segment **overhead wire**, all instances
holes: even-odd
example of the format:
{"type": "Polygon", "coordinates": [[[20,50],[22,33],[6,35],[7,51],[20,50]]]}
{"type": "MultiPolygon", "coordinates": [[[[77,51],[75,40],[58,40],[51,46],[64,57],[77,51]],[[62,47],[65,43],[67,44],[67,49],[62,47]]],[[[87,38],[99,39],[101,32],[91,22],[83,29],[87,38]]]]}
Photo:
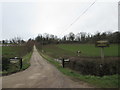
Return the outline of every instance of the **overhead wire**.
{"type": "MultiPolygon", "coordinates": [[[[97,0],[95,0],[87,9],[74,20],[64,31],[65,32],[66,31],[74,25],[80,18],[82,16],[95,4],[97,0]]],[[[61,35],[63,33],[62,31],[61,35]]]]}

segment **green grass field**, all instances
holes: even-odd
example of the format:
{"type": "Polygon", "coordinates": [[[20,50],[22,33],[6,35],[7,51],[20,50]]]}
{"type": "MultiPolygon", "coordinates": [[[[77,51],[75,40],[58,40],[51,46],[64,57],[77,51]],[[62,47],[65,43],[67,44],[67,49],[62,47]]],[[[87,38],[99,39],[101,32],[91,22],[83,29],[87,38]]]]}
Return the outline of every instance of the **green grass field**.
{"type": "Polygon", "coordinates": [[[5,57],[9,58],[16,57],[21,57],[25,55],[27,53],[25,49],[26,49],[25,46],[3,46],[2,49],[2,56],[5,57]]]}
{"type": "MultiPolygon", "coordinates": [[[[83,57],[100,57],[100,54],[101,48],[97,47],[94,46],[96,45],[90,44],[61,44],[57,45],[47,45],[42,48],[46,54],[56,58],[66,56],[70,57],[68,56],[72,57],[73,56],[77,56],[77,52],[78,50],[82,52],[81,53],[80,56],[83,57]]],[[[104,55],[107,56],[111,56],[115,57],[113,56],[118,56],[118,45],[116,44],[112,44],[114,45],[110,45],[110,47],[108,47],[104,48],[104,55]]]]}
{"type": "MultiPolygon", "coordinates": [[[[90,44],[60,44],[56,45],[46,45],[42,47],[42,51],[40,48],[39,51],[40,49],[40,54],[47,60],[58,68],[58,70],[59,70],[64,74],[68,76],[73,77],[75,78],[89,83],[96,87],[107,88],[118,88],[118,86],[120,86],[118,82],[118,76],[120,75],[108,75],[108,76],[106,75],[102,77],[98,76],[88,75],[83,75],[75,71],[68,68],[62,68],[62,67],[59,62],[54,61],[54,58],[65,57],[63,56],[70,57],[77,57],[77,52],[78,50],[82,52],[80,56],[81,57],[100,57],[100,48],[96,47],[94,46],[96,45],[90,44]]],[[[112,44],[114,45],[110,45],[110,47],[103,48],[105,49],[104,50],[105,56],[116,57],[118,56],[118,47],[120,47],[116,44],[112,44]]]]}
{"type": "Polygon", "coordinates": [[[2,49],[2,57],[9,58],[7,59],[17,57],[22,57],[23,59],[22,58],[23,64],[23,66],[21,70],[18,68],[20,68],[19,63],[20,62],[18,62],[14,64],[10,63],[9,66],[8,70],[5,70],[1,72],[3,74],[1,75],[6,75],[16,72],[23,70],[29,67],[30,65],[30,61],[29,61],[31,57],[32,53],[32,50],[31,52],[27,52],[26,49],[26,47],[24,46],[3,46],[2,49]]]}

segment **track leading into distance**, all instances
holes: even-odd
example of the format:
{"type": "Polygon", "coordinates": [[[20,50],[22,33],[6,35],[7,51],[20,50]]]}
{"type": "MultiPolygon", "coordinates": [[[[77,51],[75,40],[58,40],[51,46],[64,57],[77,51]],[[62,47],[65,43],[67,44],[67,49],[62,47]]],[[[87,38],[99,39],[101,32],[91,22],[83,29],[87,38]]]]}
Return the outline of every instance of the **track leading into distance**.
{"type": "Polygon", "coordinates": [[[52,65],[40,56],[35,46],[34,45],[33,55],[32,53],[31,62],[31,66],[27,69],[21,72],[16,73],[8,76],[3,76],[2,79],[2,88],[90,88],[90,86],[85,83],[81,82],[77,82],[72,80],[68,77],[64,75],[60,72],[52,65]]]}

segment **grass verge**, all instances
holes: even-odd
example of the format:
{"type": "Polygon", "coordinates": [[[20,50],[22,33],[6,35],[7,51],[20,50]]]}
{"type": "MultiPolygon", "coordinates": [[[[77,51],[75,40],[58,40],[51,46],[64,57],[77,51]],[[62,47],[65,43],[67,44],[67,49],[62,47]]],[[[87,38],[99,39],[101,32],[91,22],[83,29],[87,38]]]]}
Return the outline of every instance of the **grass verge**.
{"type": "Polygon", "coordinates": [[[27,69],[30,65],[30,60],[32,53],[31,51],[30,53],[29,53],[25,56],[23,58],[23,65],[22,70],[23,70],[27,69]]]}
{"type": "Polygon", "coordinates": [[[53,60],[53,58],[40,52],[39,52],[42,56],[44,58],[55,66],[59,71],[68,76],[73,77],[86,82],[91,84],[92,85],[93,85],[98,88],[118,88],[120,86],[118,80],[118,76],[120,77],[120,75],[115,75],[105,76],[101,77],[97,76],[86,75],[82,75],[70,69],[66,68],[62,68],[60,64],[60,63],[57,62],[53,60]]]}
{"type": "Polygon", "coordinates": [[[30,53],[29,53],[24,56],[23,57],[22,62],[23,60],[23,64],[22,69],[18,69],[21,68],[19,66],[19,62],[15,64],[16,65],[10,64],[9,67],[10,67],[8,71],[4,71],[0,72],[3,76],[6,75],[8,75],[16,72],[25,70],[26,69],[30,66],[30,60],[32,53],[31,51],[30,53]]]}

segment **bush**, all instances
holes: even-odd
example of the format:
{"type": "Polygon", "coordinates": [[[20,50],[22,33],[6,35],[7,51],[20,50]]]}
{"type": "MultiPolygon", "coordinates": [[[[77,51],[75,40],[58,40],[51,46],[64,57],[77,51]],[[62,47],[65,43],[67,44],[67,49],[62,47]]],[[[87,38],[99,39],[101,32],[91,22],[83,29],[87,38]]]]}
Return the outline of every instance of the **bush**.
{"type": "Polygon", "coordinates": [[[6,70],[7,71],[9,69],[10,61],[8,58],[2,57],[2,71],[6,70]]]}
{"type": "Polygon", "coordinates": [[[70,63],[66,63],[66,65],[65,66],[77,71],[79,71],[81,74],[86,75],[91,75],[102,76],[107,75],[120,74],[120,71],[117,70],[119,70],[118,67],[120,65],[120,61],[117,59],[113,60],[115,59],[108,58],[103,61],[103,60],[96,58],[90,58],[92,59],[87,58],[77,59],[73,58],[75,59],[70,59],[70,63]]]}

